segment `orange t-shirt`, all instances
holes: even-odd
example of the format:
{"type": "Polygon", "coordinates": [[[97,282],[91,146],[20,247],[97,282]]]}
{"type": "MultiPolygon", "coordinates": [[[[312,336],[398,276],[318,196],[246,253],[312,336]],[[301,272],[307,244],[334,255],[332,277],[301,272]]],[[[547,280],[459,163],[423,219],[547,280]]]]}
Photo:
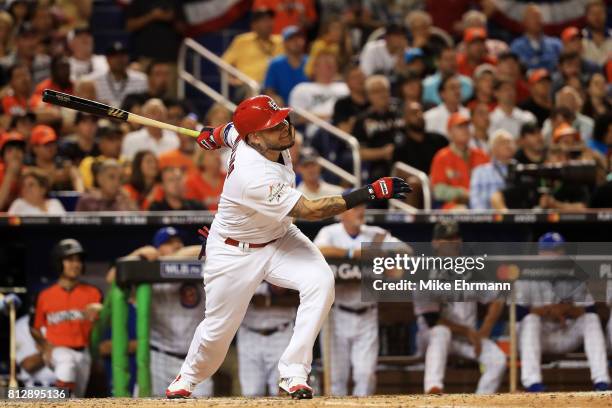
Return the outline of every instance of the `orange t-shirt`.
{"type": "Polygon", "coordinates": [[[46,330],[46,340],[54,346],[61,346],[79,348],[88,346],[93,323],[85,318],[84,310],[88,304],[101,302],[102,298],[101,292],[95,287],[87,284],[79,283],[70,292],[57,284],[51,286],[40,293],[37,301],[34,327],[39,330],[44,326],[46,330]]]}
{"type": "Polygon", "coordinates": [[[185,186],[186,189],[185,194],[186,198],[202,202],[210,211],[216,211],[218,206],[219,199],[222,192],[226,175],[223,172],[219,177],[219,181],[216,187],[212,186],[204,180],[199,171],[193,171],[186,177],[185,186]]]}
{"type": "Polygon", "coordinates": [[[167,167],[178,167],[182,169],[187,173],[196,170],[196,167],[193,159],[189,156],[183,153],[180,150],[176,149],[160,154],[158,160],[160,170],[167,167]]]}
{"type": "Polygon", "coordinates": [[[272,9],[275,13],[273,31],[274,34],[280,34],[284,28],[290,25],[302,26],[302,21],[305,20],[309,23],[315,22],[317,18],[317,14],[314,0],[255,0],[252,9],[272,9]]]}
{"type": "Polygon", "coordinates": [[[2,97],[1,103],[4,114],[9,115],[14,115],[23,112],[27,111],[30,107],[26,98],[19,98],[11,93],[2,97]]]}
{"type": "MultiPolygon", "coordinates": [[[[134,186],[130,184],[125,184],[123,187],[124,190],[128,195],[138,206],[142,210],[147,210],[151,202],[147,198],[142,196],[140,192],[138,192],[134,186]]],[[[157,184],[152,188],[153,196],[153,201],[161,201],[164,197],[164,193],[161,185],[157,184]]]]}
{"type": "Polygon", "coordinates": [[[498,61],[494,58],[489,56],[485,56],[479,64],[475,65],[470,64],[467,57],[466,53],[459,53],[456,58],[457,60],[457,72],[463,75],[467,76],[471,78],[473,77],[474,72],[478,65],[485,63],[496,65],[498,61]]]}
{"type": "Polygon", "coordinates": [[[439,150],[433,158],[430,173],[430,179],[433,187],[439,183],[445,184],[454,187],[461,187],[469,191],[471,171],[477,166],[489,162],[489,158],[482,150],[475,148],[470,148],[467,161],[452,150],[450,146],[448,146],[439,150]]]}

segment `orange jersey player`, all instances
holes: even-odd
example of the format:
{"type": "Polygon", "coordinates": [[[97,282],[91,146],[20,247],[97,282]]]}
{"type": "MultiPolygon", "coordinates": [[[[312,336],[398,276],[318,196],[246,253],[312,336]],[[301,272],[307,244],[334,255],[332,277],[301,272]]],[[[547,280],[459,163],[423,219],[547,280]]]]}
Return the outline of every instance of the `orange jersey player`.
{"type": "Polygon", "coordinates": [[[77,397],[83,397],[88,382],[91,359],[88,349],[89,339],[93,323],[99,309],[102,297],[101,293],[96,287],[79,282],[79,279],[83,272],[83,259],[84,251],[80,243],[73,239],[64,239],[55,246],[52,252],[54,266],[60,274],[58,281],[40,293],[37,301],[33,334],[42,349],[45,362],[54,372],[57,378],[57,386],[67,388],[77,397]]]}

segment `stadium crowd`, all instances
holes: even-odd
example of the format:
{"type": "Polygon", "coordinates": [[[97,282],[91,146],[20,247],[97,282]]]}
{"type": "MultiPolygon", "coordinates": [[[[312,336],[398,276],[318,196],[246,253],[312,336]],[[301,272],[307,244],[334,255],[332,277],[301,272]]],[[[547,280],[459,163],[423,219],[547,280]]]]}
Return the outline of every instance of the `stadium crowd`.
{"type": "MultiPolygon", "coordinates": [[[[390,173],[393,162],[403,162],[429,175],[436,209],[503,209],[510,208],[581,209],[589,207],[612,207],[612,182],[610,178],[612,35],[606,24],[606,4],[602,1],[586,1],[584,27],[565,26],[559,38],[544,35],[542,13],[535,3],[525,8],[522,25],[525,34],[508,41],[488,35],[490,7],[468,9],[453,27],[443,24],[439,13],[393,7],[383,10],[374,2],[296,0],[296,13],[285,11],[283,2],[256,0],[250,15],[251,31],[235,36],[221,58],[261,84],[263,90],[282,104],[304,109],[358,138],[364,183],[390,173]]],[[[185,30],[185,19],[178,5],[132,1],[126,8],[126,30],[132,34],[132,46],[119,42],[108,43],[104,55],[95,55],[92,31],[87,27],[92,1],[77,2],[83,7],[72,7],[66,2],[16,0],[8,3],[0,15],[1,36],[0,59],[0,131],[0,210],[15,214],[61,214],[66,211],[183,210],[216,209],[225,174],[225,160],[216,153],[199,151],[191,138],[170,131],[124,123],[118,124],[41,102],[42,90],[48,88],[101,101],[155,119],[187,127],[216,126],[232,119],[229,111],[217,104],[199,116],[189,101],[176,99],[176,63],[178,45],[185,30]]],[[[304,157],[321,156],[349,170],[352,165],[350,152],[328,133],[296,116],[293,120],[303,135],[301,145],[314,149],[304,157]]],[[[315,159],[295,167],[301,182],[303,169],[315,167],[301,188],[322,196],[342,180],[321,171],[315,159]]],[[[235,99],[249,94],[238,78],[230,78],[235,99]]],[[[299,161],[299,145],[293,150],[299,161]]]]}

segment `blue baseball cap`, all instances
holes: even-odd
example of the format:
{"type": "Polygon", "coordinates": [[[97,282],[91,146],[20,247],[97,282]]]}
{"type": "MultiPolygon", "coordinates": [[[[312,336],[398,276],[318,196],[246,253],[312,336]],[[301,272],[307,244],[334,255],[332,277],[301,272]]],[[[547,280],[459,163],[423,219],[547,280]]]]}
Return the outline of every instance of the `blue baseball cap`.
{"type": "Polygon", "coordinates": [[[153,245],[158,248],[163,244],[167,242],[172,238],[176,237],[180,238],[180,232],[176,228],[172,227],[163,227],[158,230],[155,234],[152,241],[153,245]]]}
{"type": "Polygon", "coordinates": [[[282,35],[283,41],[285,41],[296,35],[302,35],[302,31],[301,30],[298,26],[294,25],[292,25],[285,27],[282,31],[282,35]]]}
{"type": "Polygon", "coordinates": [[[405,51],[404,56],[405,61],[406,63],[410,63],[417,59],[422,59],[424,58],[424,54],[421,48],[412,48],[410,49],[405,51]]]}
{"type": "Polygon", "coordinates": [[[538,244],[539,250],[554,250],[560,248],[565,244],[565,240],[563,236],[556,232],[548,232],[539,237],[538,244]]]}

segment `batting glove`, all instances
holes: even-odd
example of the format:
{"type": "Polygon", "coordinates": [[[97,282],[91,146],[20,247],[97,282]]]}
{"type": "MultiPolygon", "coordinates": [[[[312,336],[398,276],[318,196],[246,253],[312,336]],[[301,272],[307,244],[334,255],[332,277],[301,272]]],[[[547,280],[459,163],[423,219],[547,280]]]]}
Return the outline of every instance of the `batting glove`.
{"type": "Polygon", "coordinates": [[[3,311],[4,309],[8,310],[9,304],[13,304],[16,310],[17,309],[21,306],[21,299],[16,295],[12,293],[11,293],[7,295],[6,295],[0,299],[0,311],[3,311]]]}
{"type": "Polygon", "coordinates": [[[197,142],[200,147],[206,150],[215,150],[220,148],[221,144],[218,140],[218,135],[215,128],[209,127],[204,127],[200,132],[200,134],[197,139],[197,142]]]}
{"type": "Polygon", "coordinates": [[[412,191],[412,187],[404,180],[398,177],[383,177],[368,185],[367,186],[369,192],[372,200],[377,200],[395,198],[402,199],[406,199],[405,193],[409,193],[412,191]]]}

